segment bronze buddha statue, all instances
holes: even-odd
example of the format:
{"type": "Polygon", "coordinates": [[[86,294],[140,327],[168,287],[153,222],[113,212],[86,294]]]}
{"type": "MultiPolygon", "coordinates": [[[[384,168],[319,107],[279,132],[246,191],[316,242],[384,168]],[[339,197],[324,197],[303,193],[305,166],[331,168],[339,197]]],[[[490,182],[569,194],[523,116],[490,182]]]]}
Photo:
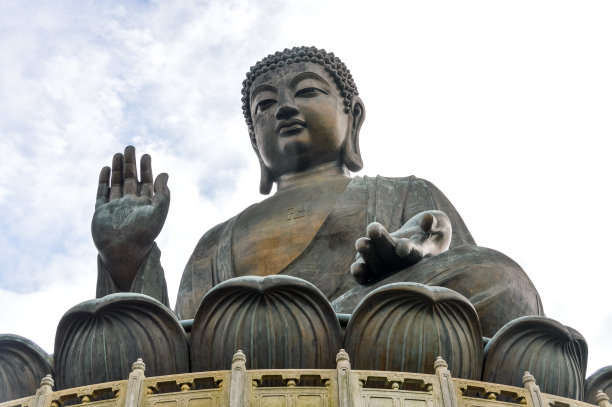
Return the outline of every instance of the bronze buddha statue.
{"type": "MultiPolygon", "coordinates": [[[[358,141],[366,110],[348,68],[334,55],[312,47],[297,47],[270,55],[252,67],[243,84],[243,111],[261,171],[260,192],[269,194],[276,183],[276,193],[206,232],[195,247],[182,276],[175,313],[170,310],[164,274],[155,240],[165,221],[171,200],[165,172],[154,180],[149,155],[141,157],[139,180],[134,146],[113,157],[112,168],[102,168],[91,232],[99,252],[97,297],[68,309],[57,328],[53,368],[58,388],[69,388],[125,378],[125,361],[144,357],[153,376],[226,369],[235,354],[246,358],[249,369],[331,369],[341,347],[348,351],[355,369],[433,373],[434,366],[448,366],[458,378],[518,386],[535,374],[542,391],[580,400],[584,397],[587,343],[578,332],[544,316],[538,292],[522,268],[504,254],[477,245],[456,209],[432,183],[415,177],[350,177],[363,167],[358,141]]],[[[48,364],[41,367],[39,353],[34,344],[7,336],[1,339],[12,348],[28,348],[31,370],[52,369],[48,364]]],[[[591,382],[603,387],[612,381],[605,371],[591,382]]],[[[6,366],[21,369],[22,361],[14,356],[6,366]]]]}
{"type": "MultiPolygon", "coordinates": [[[[387,281],[406,281],[445,286],[458,291],[472,301],[481,319],[485,336],[491,336],[508,321],[523,315],[543,315],[540,299],[534,286],[520,267],[501,253],[478,247],[460,216],[448,199],[432,184],[420,178],[351,177],[349,171],[358,172],[363,166],[359,148],[360,129],[365,117],[365,109],[349,70],[335,55],[312,47],[298,47],[270,55],[252,67],[243,84],[243,108],[252,146],[259,160],[261,171],[260,191],[267,195],[276,182],[275,194],[206,232],[197,244],[183,274],[176,305],[176,312],[180,319],[192,319],[203,296],[215,285],[230,278],[249,275],[263,276],[280,274],[303,278],[318,287],[340,312],[350,312],[364,294],[387,281]]],[[[127,147],[124,154],[114,155],[112,169],[105,166],[100,175],[96,210],[92,224],[92,233],[99,252],[98,298],[112,292],[133,291],[148,294],[168,304],[167,294],[155,238],[163,226],[170,200],[166,174],[160,174],[153,183],[150,156],[144,155],[141,160],[141,177],[138,181],[134,147],[127,147]]]]}

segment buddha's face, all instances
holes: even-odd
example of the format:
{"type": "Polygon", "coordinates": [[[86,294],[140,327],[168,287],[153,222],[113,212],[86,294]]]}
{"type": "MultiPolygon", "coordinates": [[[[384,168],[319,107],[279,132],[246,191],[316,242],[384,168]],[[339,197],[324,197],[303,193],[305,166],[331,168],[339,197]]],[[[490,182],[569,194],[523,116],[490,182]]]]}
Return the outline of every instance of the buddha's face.
{"type": "Polygon", "coordinates": [[[344,112],[343,98],[330,74],[319,64],[308,62],[301,62],[278,68],[260,75],[251,86],[250,107],[255,136],[255,146],[263,163],[275,177],[288,173],[303,171],[328,162],[340,162],[344,142],[351,131],[353,116],[344,112]]]}

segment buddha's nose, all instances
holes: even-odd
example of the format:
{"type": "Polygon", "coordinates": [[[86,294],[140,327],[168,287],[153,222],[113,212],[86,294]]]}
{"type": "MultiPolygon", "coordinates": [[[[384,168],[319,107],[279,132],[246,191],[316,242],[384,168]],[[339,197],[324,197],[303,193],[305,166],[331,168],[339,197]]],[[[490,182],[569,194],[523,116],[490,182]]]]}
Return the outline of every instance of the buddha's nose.
{"type": "Polygon", "coordinates": [[[276,112],[275,116],[277,120],[285,120],[290,118],[298,114],[299,112],[297,108],[293,102],[289,100],[279,100],[279,103],[276,112]]]}

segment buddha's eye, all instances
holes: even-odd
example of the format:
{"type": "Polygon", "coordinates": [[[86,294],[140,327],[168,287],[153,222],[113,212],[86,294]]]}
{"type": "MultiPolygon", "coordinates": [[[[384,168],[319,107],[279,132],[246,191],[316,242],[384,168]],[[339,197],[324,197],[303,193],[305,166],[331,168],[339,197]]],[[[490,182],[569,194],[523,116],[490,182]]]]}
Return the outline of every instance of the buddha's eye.
{"type": "Polygon", "coordinates": [[[300,89],[296,92],[296,96],[299,97],[311,97],[316,96],[320,94],[325,94],[327,95],[328,93],[318,88],[314,87],[308,87],[300,89]]]}
{"type": "Polygon", "coordinates": [[[273,99],[265,99],[257,103],[255,113],[259,112],[260,111],[264,111],[270,107],[275,103],[275,100],[273,99]]]}

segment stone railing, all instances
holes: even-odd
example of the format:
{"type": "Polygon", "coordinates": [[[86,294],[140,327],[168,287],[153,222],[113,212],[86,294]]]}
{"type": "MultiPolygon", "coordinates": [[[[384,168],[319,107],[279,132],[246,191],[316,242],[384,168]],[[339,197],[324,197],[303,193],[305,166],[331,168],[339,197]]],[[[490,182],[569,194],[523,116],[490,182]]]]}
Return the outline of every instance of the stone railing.
{"type": "MultiPolygon", "coordinates": [[[[508,407],[515,405],[531,407],[592,407],[592,405],[574,400],[542,393],[532,375],[526,372],[523,378],[524,388],[453,378],[445,361],[439,358],[434,362],[435,375],[379,371],[351,370],[348,354],[342,350],[337,354],[337,369],[302,369],[246,370],[246,356],[240,351],[234,355],[231,370],[183,374],[153,377],[145,377],[145,364],[140,359],[133,364],[128,380],[104,383],[53,392],[53,379],[49,376],[43,379],[35,395],[12,401],[0,403],[0,407],[64,407],[81,404],[104,407],[124,406],[129,407],[214,407],[272,406],[301,407],[508,407]]],[[[597,399],[598,407],[612,407],[607,396],[600,392],[597,399]]]]}

